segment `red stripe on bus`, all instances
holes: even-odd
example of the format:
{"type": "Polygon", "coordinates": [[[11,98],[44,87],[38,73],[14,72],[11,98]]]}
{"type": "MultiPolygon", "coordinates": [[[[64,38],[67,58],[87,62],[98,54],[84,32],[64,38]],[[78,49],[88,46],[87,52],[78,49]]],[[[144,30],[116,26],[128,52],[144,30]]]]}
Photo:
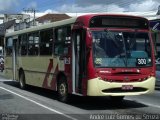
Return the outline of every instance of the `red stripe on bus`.
{"type": "Polygon", "coordinates": [[[48,66],[47,72],[44,79],[42,87],[47,88],[49,88],[48,83],[48,79],[50,74],[53,67],[53,59],[50,59],[50,62],[48,66]]]}

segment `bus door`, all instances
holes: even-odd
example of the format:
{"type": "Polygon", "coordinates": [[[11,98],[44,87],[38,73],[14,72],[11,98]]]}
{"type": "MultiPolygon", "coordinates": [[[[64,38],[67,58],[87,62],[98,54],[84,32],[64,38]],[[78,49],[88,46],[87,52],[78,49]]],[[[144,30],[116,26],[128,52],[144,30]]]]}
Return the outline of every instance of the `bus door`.
{"type": "Polygon", "coordinates": [[[86,49],[85,40],[85,30],[81,29],[77,29],[79,30],[74,30],[73,34],[72,47],[72,72],[73,88],[73,93],[80,93],[81,95],[82,91],[82,87],[83,81],[82,81],[85,76],[86,66],[86,56],[85,51],[86,51],[85,47],[86,49]]]}
{"type": "Polygon", "coordinates": [[[18,44],[17,46],[18,42],[18,36],[14,36],[16,37],[13,37],[13,41],[12,54],[12,62],[13,76],[13,80],[16,80],[17,76],[16,77],[17,73],[17,50],[18,44]]]}

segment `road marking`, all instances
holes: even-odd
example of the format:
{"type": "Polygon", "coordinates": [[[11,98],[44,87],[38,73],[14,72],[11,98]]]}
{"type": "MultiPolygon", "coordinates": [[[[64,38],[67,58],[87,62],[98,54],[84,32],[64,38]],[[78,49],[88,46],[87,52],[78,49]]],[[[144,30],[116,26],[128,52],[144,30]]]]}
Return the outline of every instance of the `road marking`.
{"type": "MultiPolygon", "coordinates": [[[[160,108],[160,106],[158,105],[151,104],[149,103],[136,100],[136,102],[147,105],[148,106],[159,108],[160,108]]],[[[128,98],[125,100],[132,100],[133,102],[133,99],[128,99],[128,98]]]]}
{"type": "Polygon", "coordinates": [[[139,102],[149,106],[153,107],[160,108],[160,106],[148,103],[144,102],[139,102]]]}
{"type": "Polygon", "coordinates": [[[61,115],[73,120],[78,120],[75,118],[70,116],[56,110],[41,104],[33,100],[19,94],[9,90],[3,87],[0,87],[0,89],[2,89],[9,92],[22,98],[26,100],[36,104],[46,109],[61,115]]]}
{"type": "Polygon", "coordinates": [[[8,80],[0,79],[0,82],[10,82],[14,80],[8,80]]]}

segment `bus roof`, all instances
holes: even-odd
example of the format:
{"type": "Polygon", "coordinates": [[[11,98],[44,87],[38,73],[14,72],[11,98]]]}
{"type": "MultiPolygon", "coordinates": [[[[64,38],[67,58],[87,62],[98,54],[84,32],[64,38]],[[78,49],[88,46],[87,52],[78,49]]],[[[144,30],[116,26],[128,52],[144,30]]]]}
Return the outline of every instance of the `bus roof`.
{"type": "Polygon", "coordinates": [[[29,28],[21,30],[8,33],[6,33],[5,37],[7,37],[21,34],[25,33],[34,32],[32,31],[37,31],[45,29],[48,29],[54,27],[61,26],[74,23],[75,22],[77,17],[73,17],[75,18],[72,18],[60,21],[50,23],[42,25],[29,28]]]}
{"type": "Polygon", "coordinates": [[[90,22],[90,18],[91,20],[92,18],[101,16],[102,17],[112,17],[116,18],[116,17],[120,18],[135,19],[139,20],[143,20],[149,23],[149,22],[146,18],[138,16],[131,15],[125,14],[91,14],[87,15],[79,16],[76,21],[79,22],[79,21],[85,26],[89,26],[90,22]]]}
{"type": "Polygon", "coordinates": [[[111,16],[124,17],[129,17],[135,18],[139,19],[137,18],[141,19],[145,19],[148,20],[144,17],[135,15],[123,14],[107,14],[101,13],[103,14],[88,14],[80,16],[78,17],[90,17],[91,18],[97,16],[111,16]]]}
{"type": "Polygon", "coordinates": [[[6,33],[5,37],[13,36],[25,33],[34,32],[32,31],[37,31],[45,29],[48,29],[54,27],[61,26],[74,23],[79,21],[79,20],[84,24],[82,25],[88,26],[89,24],[89,20],[94,17],[99,16],[106,16],[117,17],[115,16],[120,17],[125,17],[129,18],[142,19],[148,21],[147,19],[143,17],[130,15],[124,14],[86,14],[88,15],[83,15],[78,17],[74,17],[69,19],[64,20],[50,23],[38,26],[36,26],[34,27],[21,30],[9,33],[6,33]]]}

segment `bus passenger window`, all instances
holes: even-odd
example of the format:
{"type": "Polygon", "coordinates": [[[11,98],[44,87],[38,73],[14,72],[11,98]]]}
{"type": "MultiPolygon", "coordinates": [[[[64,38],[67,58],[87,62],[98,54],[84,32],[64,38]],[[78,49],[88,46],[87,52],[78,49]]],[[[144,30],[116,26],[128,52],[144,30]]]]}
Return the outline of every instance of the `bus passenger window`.
{"type": "Polygon", "coordinates": [[[10,56],[11,54],[12,56],[12,50],[13,42],[12,38],[7,38],[6,47],[6,55],[10,56]]]}
{"type": "Polygon", "coordinates": [[[39,34],[37,31],[36,33],[32,33],[28,35],[29,44],[28,47],[28,55],[38,55],[39,53],[39,34]]]}
{"type": "Polygon", "coordinates": [[[55,46],[54,51],[55,55],[63,55],[64,53],[64,45],[61,43],[57,44],[55,44],[55,46]]]}
{"type": "Polygon", "coordinates": [[[53,40],[53,29],[48,29],[50,30],[41,31],[40,34],[41,39],[40,50],[40,55],[51,55],[52,54],[53,40]]]}
{"type": "Polygon", "coordinates": [[[22,34],[24,35],[19,36],[19,41],[20,45],[19,52],[20,55],[27,55],[27,34],[22,34]]]}
{"type": "Polygon", "coordinates": [[[55,37],[54,50],[54,54],[57,55],[67,55],[68,53],[68,47],[66,43],[66,42],[70,40],[69,37],[70,39],[71,33],[71,27],[70,26],[66,26],[66,27],[56,29],[55,32],[55,37]]]}

